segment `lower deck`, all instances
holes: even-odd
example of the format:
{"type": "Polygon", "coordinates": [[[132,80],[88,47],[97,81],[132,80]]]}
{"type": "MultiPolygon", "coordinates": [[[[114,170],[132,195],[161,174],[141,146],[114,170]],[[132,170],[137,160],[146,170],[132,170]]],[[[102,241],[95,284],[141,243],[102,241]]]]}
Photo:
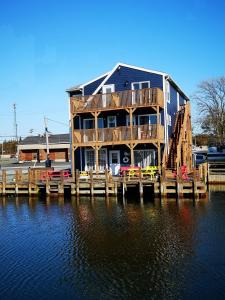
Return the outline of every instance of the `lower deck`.
{"type": "MultiPolygon", "coordinates": [[[[103,147],[98,150],[98,171],[103,172],[107,169],[110,170],[112,175],[118,175],[121,167],[131,166],[131,149],[125,145],[113,145],[103,147]]],[[[134,166],[141,168],[145,168],[149,166],[157,166],[160,164],[159,159],[159,155],[161,158],[161,153],[158,153],[158,149],[153,145],[143,144],[145,145],[138,145],[133,149],[134,161],[134,166]]],[[[75,159],[75,170],[86,171],[96,171],[96,150],[90,147],[84,147],[82,148],[77,148],[74,153],[75,159]]]]}

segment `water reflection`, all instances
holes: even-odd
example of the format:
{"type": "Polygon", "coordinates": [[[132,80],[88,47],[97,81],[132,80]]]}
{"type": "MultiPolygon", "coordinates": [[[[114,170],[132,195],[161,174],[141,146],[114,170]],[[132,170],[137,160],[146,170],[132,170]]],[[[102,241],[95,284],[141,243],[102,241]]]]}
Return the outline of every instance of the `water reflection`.
{"type": "MultiPolygon", "coordinates": [[[[225,246],[225,236],[223,227],[217,223],[225,223],[221,211],[225,212],[225,200],[221,200],[225,194],[215,195],[211,194],[209,199],[194,201],[190,200],[158,199],[151,203],[113,199],[95,198],[66,199],[57,197],[44,199],[20,197],[16,198],[0,198],[0,264],[3,270],[0,283],[1,299],[50,299],[54,298],[75,299],[183,299],[198,296],[205,294],[205,289],[210,294],[212,287],[203,285],[198,273],[199,267],[204,269],[208,264],[213,270],[215,262],[212,255],[207,263],[201,260],[205,254],[201,247],[207,239],[207,234],[214,238],[208,226],[212,225],[220,242],[220,248],[225,246]],[[193,282],[193,276],[199,283],[193,282]]],[[[216,274],[216,283],[225,279],[225,271],[221,269],[216,274]]],[[[204,281],[210,280],[215,283],[215,279],[212,274],[205,274],[204,281]]],[[[214,244],[208,247],[208,251],[212,252],[219,251],[214,244]]],[[[213,290],[213,296],[224,295],[224,290],[217,292],[213,290]]],[[[221,259],[221,253],[217,253],[221,259]]]]}

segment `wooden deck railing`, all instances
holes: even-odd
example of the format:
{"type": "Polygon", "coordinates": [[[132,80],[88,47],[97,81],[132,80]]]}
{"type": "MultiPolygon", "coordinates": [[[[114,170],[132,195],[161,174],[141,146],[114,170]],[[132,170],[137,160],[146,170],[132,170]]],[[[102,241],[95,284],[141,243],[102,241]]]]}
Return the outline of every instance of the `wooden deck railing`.
{"type": "Polygon", "coordinates": [[[154,124],[152,125],[147,125],[133,126],[133,131],[131,131],[131,128],[126,126],[111,128],[106,128],[98,129],[97,140],[96,139],[96,133],[95,129],[91,129],[75,130],[74,133],[74,144],[78,146],[86,146],[89,142],[89,144],[94,143],[111,143],[109,144],[133,141],[142,142],[148,140],[164,140],[164,127],[159,124],[154,124]]]}
{"type": "Polygon", "coordinates": [[[163,91],[158,88],[149,88],[147,89],[133,90],[129,90],[118,92],[111,93],[107,94],[100,94],[85,96],[74,96],[70,98],[71,112],[72,114],[77,113],[95,111],[111,110],[116,109],[121,109],[131,107],[144,107],[160,105],[159,106],[163,107],[164,103],[163,98],[163,91]]]}

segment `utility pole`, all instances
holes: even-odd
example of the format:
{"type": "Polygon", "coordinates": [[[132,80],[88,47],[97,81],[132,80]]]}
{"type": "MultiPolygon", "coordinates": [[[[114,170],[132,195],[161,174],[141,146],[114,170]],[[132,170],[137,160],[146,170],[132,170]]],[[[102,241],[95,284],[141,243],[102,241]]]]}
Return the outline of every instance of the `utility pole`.
{"type": "Polygon", "coordinates": [[[49,151],[49,135],[48,128],[47,119],[48,118],[44,117],[45,129],[46,143],[46,151],[48,157],[49,151]]]}
{"type": "Polygon", "coordinates": [[[14,116],[14,132],[16,141],[18,141],[18,132],[17,131],[18,127],[17,123],[16,108],[16,103],[13,104],[14,116]]]}

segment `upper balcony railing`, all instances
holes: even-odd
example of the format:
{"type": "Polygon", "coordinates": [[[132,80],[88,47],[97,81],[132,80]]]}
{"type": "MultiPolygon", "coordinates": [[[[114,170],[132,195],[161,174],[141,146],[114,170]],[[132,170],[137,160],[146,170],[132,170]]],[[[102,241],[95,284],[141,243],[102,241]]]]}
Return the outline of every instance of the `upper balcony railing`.
{"type": "Polygon", "coordinates": [[[133,126],[132,128],[125,126],[110,128],[105,128],[97,129],[97,135],[95,129],[90,129],[74,130],[74,145],[81,146],[89,146],[93,144],[115,144],[127,143],[132,142],[138,143],[147,142],[154,142],[157,140],[163,141],[164,137],[164,126],[158,124],[154,124],[150,125],[146,124],[147,125],[143,125],[133,126]]]}
{"type": "Polygon", "coordinates": [[[146,88],[148,89],[132,90],[126,90],[124,91],[105,94],[100,94],[85,96],[75,96],[71,97],[71,103],[70,101],[71,109],[72,114],[84,112],[88,112],[108,110],[123,109],[131,107],[144,107],[160,105],[159,106],[163,107],[164,103],[163,96],[163,91],[158,88],[146,88]]]}

